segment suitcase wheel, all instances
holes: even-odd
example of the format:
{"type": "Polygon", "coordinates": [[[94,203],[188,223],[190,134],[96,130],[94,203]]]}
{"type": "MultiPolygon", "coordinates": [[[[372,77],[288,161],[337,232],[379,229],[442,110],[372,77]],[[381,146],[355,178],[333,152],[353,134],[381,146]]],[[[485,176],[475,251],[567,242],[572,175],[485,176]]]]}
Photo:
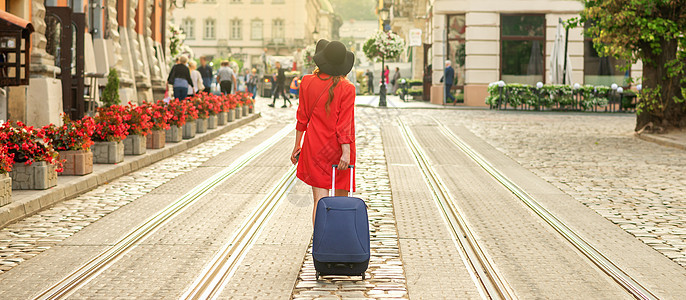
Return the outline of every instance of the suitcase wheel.
{"type": "Polygon", "coordinates": [[[320,274],[318,270],[315,275],[317,281],[318,279],[319,281],[320,274]]]}
{"type": "Polygon", "coordinates": [[[365,281],[366,276],[365,272],[364,274],[363,272],[361,276],[363,281],[364,279],[365,281]]]}

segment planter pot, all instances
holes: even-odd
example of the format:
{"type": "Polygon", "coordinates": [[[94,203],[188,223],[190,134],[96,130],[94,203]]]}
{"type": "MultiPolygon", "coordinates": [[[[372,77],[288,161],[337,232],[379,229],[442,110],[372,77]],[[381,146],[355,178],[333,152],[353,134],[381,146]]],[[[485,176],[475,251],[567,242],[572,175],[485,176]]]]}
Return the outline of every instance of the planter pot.
{"type": "Polygon", "coordinates": [[[222,126],[226,124],[227,122],[227,112],[222,112],[217,115],[217,122],[218,126],[222,126]]]}
{"type": "Polygon", "coordinates": [[[125,155],[141,155],[146,153],[147,144],[145,136],[141,135],[128,135],[124,141],[125,155]]]}
{"type": "Polygon", "coordinates": [[[196,125],[196,120],[188,120],[183,126],[183,136],[182,134],[183,139],[190,139],[194,137],[195,137],[197,124],[196,125]]]}
{"type": "Polygon", "coordinates": [[[151,133],[146,136],[146,147],[149,149],[159,149],[164,148],[165,145],[166,133],[164,130],[153,130],[151,133]]]}
{"type": "Polygon", "coordinates": [[[0,206],[8,205],[11,201],[12,187],[12,178],[8,175],[10,174],[0,174],[0,206]]]}
{"type": "Polygon", "coordinates": [[[181,142],[183,138],[183,130],[177,126],[173,125],[169,127],[171,128],[166,130],[165,135],[165,141],[167,142],[174,143],[181,142]]]}
{"type": "Polygon", "coordinates": [[[254,112],[254,103],[252,107],[249,107],[248,112],[251,114],[255,113],[254,112]]]}
{"type": "Polygon", "coordinates": [[[208,125],[207,129],[216,129],[218,124],[218,119],[216,115],[210,115],[207,121],[208,125]]]}
{"type": "Polygon", "coordinates": [[[124,160],[124,144],[121,140],[117,142],[97,142],[90,148],[93,153],[94,163],[107,164],[113,164],[121,162],[124,160]]]}
{"type": "Polygon", "coordinates": [[[235,109],[230,109],[227,113],[227,122],[233,122],[235,119],[235,109]]]}
{"type": "Polygon", "coordinates": [[[58,175],[84,175],[92,173],[93,169],[93,153],[89,150],[75,150],[71,151],[59,151],[59,158],[65,160],[63,164],[63,172],[58,175]]]}
{"type": "Polygon", "coordinates": [[[242,116],[247,116],[248,114],[248,107],[247,105],[243,105],[242,108],[242,116]]]}
{"type": "Polygon", "coordinates": [[[10,174],[12,178],[12,189],[21,190],[42,190],[50,188],[57,184],[57,174],[55,165],[51,165],[44,161],[35,162],[31,165],[26,165],[23,163],[15,163],[10,174]]]}
{"type": "Polygon", "coordinates": [[[242,106],[237,106],[235,110],[235,119],[237,120],[241,118],[242,116],[242,106]]]}
{"type": "Polygon", "coordinates": [[[208,127],[208,119],[207,119],[200,118],[196,120],[196,133],[204,133],[207,131],[208,127]]]}

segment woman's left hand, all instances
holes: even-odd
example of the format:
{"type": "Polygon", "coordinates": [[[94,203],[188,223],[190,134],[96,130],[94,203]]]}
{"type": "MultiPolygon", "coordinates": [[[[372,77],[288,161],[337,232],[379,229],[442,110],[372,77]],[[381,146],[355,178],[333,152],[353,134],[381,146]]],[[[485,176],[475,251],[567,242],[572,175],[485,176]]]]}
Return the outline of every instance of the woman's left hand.
{"type": "Polygon", "coordinates": [[[338,170],[346,170],[349,168],[350,158],[350,154],[348,153],[343,153],[338,164],[338,170]]]}

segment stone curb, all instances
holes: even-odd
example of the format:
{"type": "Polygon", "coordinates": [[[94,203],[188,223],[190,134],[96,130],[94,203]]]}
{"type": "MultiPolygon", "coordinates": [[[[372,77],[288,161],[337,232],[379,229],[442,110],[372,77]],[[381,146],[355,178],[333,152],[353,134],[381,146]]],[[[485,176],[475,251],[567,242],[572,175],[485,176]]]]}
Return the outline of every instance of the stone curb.
{"type": "Polygon", "coordinates": [[[642,133],[644,134],[634,133],[635,136],[640,139],[658,144],[663,146],[672,147],[683,150],[686,150],[686,144],[681,142],[676,141],[660,136],[652,134],[642,133]]]}
{"type": "Polygon", "coordinates": [[[375,105],[361,104],[355,104],[356,107],[367,107],[371,108],[390,109],[404,109],[402,110],[411,109],[424,110],[428,109],[443,110],[488,110],[488,107],[466,106],[456,106],[448,105],[432,107],[430,106],[406,107],[393,107],[395,106],[380,107],[375,105]]]}
{"type": "Polygon", "coordinates": [[[108,165],[97,164],[98,168],[90,174],[82,176],[59,176],[57,186],[47,190],[13,191],[18,194],[26,194],[20,199],[0,208],[0,229],[8,224],[31,215],[56,203],[72,198],[95,188],[100,185],[137,170],[198,145],[251,122],[261,117],[261,113],[255,113],[201,134],[197,134],[194,138],[176,143],[168,143],[163,149],[147,149],[146,154],[135,156],[126,156],[124,161],[117,164],[108,165]]]}

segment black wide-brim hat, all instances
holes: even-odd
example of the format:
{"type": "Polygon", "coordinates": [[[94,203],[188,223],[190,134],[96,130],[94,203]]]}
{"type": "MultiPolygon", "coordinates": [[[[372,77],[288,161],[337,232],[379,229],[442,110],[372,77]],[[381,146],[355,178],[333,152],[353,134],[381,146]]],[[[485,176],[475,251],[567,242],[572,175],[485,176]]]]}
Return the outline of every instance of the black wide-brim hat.
{"type": "Polygon", "coordinates": [[[355,61],[355,57],[352,52],[347,50],[344,44],[338,41],[328,41],[324,39],[318,41],[313,59],[321,72],[333,76],[340,76],[347,75],[351,70],[355,61]]]}

